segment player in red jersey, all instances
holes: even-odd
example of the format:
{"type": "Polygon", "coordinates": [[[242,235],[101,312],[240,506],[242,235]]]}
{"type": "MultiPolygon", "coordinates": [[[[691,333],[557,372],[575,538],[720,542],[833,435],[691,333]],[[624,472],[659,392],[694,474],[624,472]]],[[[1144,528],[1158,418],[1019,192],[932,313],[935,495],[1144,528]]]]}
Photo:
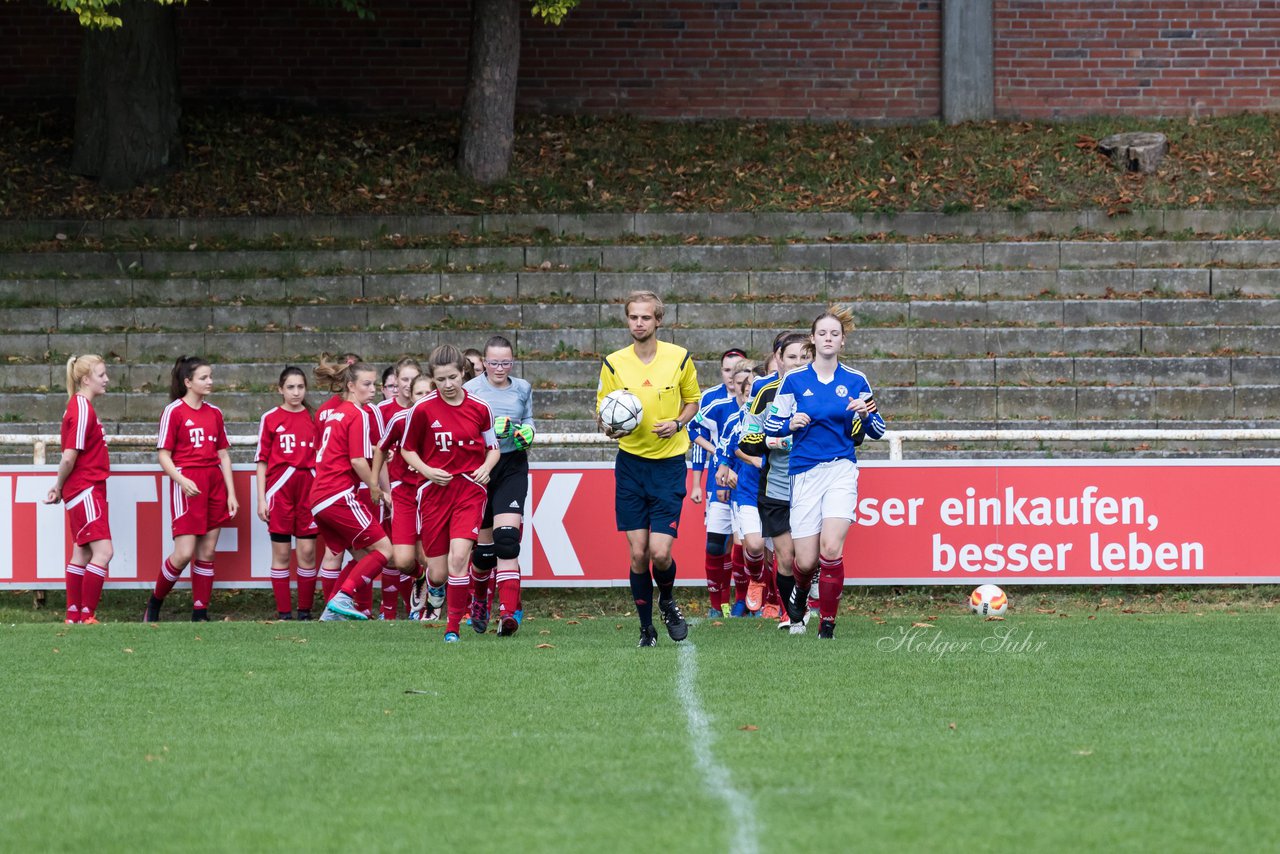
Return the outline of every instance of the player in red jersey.
{"type": "MultiPolygon", "coordinates": [[[[397,388],[396,395],[371,406],[371,443],[374,449],[374,457],[370,465],[384,495],[390,497],[391,505],[379,516],[385,530],[390,534],[393,547],[392,562],[383,570],[379,619],[394,619],[402,585],[412,585],[416,563],[410,556],[411,565],[405,568],[397,558],[394,516],[395,511],[393,482],[400,473],[385,465],[387,453],[380,454],[379,446],[389,424],[397,414],[408,409],[412,402],[412,382],[422,373],[418,361],[411,357],[404,357],[391,367],[391,381],[397,388]]],[[[398,454],[391,453],[391,459],[398,459],[398,454]]]]}
{"type": "Polygon", "coordinates": [[[316,476],[311,489],[311,510],[327,547],[337,552],[350,551],[355,559],[339,588],[329,600],[321,620],[368,619],[368,615],[357,605],[357,598],[370,588],[390,559],[391,545],[379,522],[357,495],[358,484],[365,483],[375,506],[382,500],[381,490],[370,467],[369,415],[364,408],[373,398],[377,389],[377,372],[372,366],[357,362],[346,367],[347,380],[344,401],[330,410],[321,430],[320,446],[316,458],[316,476]]]}
{"type": "MultiPolygon", "coordinates": [[[[313,373],[319,387],[327,387],[332,395],[316,409],[315,418],[318,431],[323,431],[329,412],[343,402],[346,382],[346,368],[350,365],[364,360],[356,353],[343,353],[336,361],[327,353],[322,353],[313,373]]],[[[319,538],[321,557],[319,574],[323,599],[327,602],[336,590],[342,577],[342,551],[335,552],[327,545],[322,534],[319,538]]]]}
{"type": "Polygon", "coordinates": [[[493,415],[488,405],[462,389],[466,359],[453,345],[439,345],[432,353],[428,362],[435,391],[413,406],[399,451],[410,468],[425,480],[418,491],[417,514],[420,539],[428,561],[428,582],[436,598],[447,574],[448,581],[446,642],[458,642],[460,625],[471,601],[470,556],[483,520],[489,476],[500,457],[499,444],[493,428],[493,415]]]}
{"type": "MultiPolygon", "coordinates": [[[[398,452],[412,408],[412,404],[426,397],[432,389],[430,376],[416,374],[410,379],[407,367],[399,375],[399,388],[410,393],[410,405],[399,410],[388,420],[374,452],[373,470],[380,483],[390,490],[391,500],[390,538],[392,545],[392,565],[384,571],[381,619],[394,619],[396,612],[396,591],[407,604],[413,583],[423,575],[426,559],[419,542],[417,526],[417,492],[423,481],[422,477],[408,466],[398,452]],[[390,596],[388,589],[388,574],[394,569],[397,575],[390,596]]],[[[426,619],[434,619],[434,615],[427,615],[426,619]]]]}
{"type": "Polygon", "coordinates": [[[159,464],[171,480],[172,532],[175,550],[163,562],[143,619],[147,622],[158,622],[162,603],[194,556],[192,622],[207,621],[214,576],[214,555],[221,528],[238,512],[238,501],[234,492],[228,440],[221,411],[206,400],[213,387],[211,366],[202,357],[178,357],[171,374],[170,402],[160,419],[157,444],[159,464]]]}
{"type": "Polygon", "coordinates": [[[314,460],[318,442],[318,435],[312,413],[306,402],[307,383],[305,373],[298,367],[288,366],[281,373],[278,384],[283,403],[261,416],[256,456],[257,470],[256,486],[259,518],[267,523],[272,546],[272,587],[279,619],[293,619],[289,572],[292,547],[296,537],[298,591],[298,620],[310,620],[317,577],[315,540],[318,531],[309,509],[310,488],[314,477],[314,460]]]}
{"type": "Polygon", "coordinates": [[[56,482],[45,498],[46,505],[65,501],[74,544],[66,570],[66,623],[97,624],[96,612],[113,549],[106,496],[106,480],[109,474],[109,460],[102,426],[93,407],[93,400],[106,392],[109,381],[104,360],[98,355],[72,356],[66,362],[66,377],[69,400],[61,424],[62,457],[58,467],[56,482]]]}

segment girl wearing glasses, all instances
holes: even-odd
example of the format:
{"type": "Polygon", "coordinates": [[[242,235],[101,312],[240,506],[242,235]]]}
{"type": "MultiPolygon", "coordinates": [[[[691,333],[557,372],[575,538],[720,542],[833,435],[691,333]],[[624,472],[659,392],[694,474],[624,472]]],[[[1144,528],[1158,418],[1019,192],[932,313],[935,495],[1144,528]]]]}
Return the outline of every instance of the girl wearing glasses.
{"type": "Polygon", "coordinates": [[[521,542],[521,528],[528,489],[528,450],[534,437],[531,385],[525,380],[510,375],[514,366],[513,349],[509,339],[495,335],[486,342],[483,355],[485,370],[463,385],[467,392],[488,404],[495,417],[494,426],[499,442],[501,455],[490,476],[488,496],[481,528],[472,556],[471,573],[473,592],[470,614],[472,629],[483,634],[489,625],[493,585],[495,580],[499,603],[499,636],[510,636],[516,632],[522,619],[519,558],[521,542]]]}

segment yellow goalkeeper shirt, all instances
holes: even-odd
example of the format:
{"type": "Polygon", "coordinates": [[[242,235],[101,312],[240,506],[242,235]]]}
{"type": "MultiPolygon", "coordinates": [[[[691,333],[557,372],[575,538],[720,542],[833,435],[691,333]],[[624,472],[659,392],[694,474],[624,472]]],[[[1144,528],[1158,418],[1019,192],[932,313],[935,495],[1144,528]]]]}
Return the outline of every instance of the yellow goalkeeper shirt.
{"type": "Polygon", "coordinates": [[[665,440],[652,432],[656,422],[676,420],[686,403],[698,403],[700,394],[694,363],[685,348],[659,340],[653,361],[645,363],[635,355],[634,344],[614,352],[603,360],[597,394],[597,410],[606,395],[615,390],[624,389],[637,395],[643,407],[643,416],[637,428],[619,441],[620,449],[634,455],[651,459],[664,459],[683,455],[690,446],[688,431],[683,429],[665,440]]]}

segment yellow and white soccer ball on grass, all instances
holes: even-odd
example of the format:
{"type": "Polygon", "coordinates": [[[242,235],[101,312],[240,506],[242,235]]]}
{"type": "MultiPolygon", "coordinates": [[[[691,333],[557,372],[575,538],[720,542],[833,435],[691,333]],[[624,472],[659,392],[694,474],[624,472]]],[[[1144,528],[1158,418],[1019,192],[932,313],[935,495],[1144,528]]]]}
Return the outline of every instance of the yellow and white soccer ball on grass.
{"type": "Polygon", "coordinates": [[[969,607],[972,612],[983,617],[999,617],[1004,615],[1008,607],[1008,598],[1001,588],[992,584],[985,584],[976,588],[971,594],[969,601],[969,607]]]}
{"type": "Polygon", "coordinates": [[[616,434],[628,434],[635,430],[644,415],[641,400],[633,393],[624,389],[611,391],[602,401],[599,410],[601,422],[616,434]]]}

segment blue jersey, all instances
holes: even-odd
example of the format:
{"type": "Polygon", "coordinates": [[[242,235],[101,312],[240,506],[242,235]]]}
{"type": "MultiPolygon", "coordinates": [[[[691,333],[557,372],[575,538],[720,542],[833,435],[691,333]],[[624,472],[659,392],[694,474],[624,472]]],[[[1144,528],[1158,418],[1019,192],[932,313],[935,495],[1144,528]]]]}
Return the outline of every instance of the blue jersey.
{"type": "Polygon", "coordinates": [[[702,435],[717,447],[717,452],[710,457],[706,464],[712,473],[712,481],[710,485],[710,500],[715,501],[714,473],[719,464],[723,462],[732,467],[733,461],[727,462],[720,457],[719,448],[728,424],[735,416],[738,410],[737,402],[731,398],[725,397],[713,401],[701,409],[691,425],[696,424],[702,435]]]}
{"type": "MultiPolygon", "coordinates": [[[[688,426],[691,441],[699,437],[706,439],[714,446],[718,440],[718,433],[714,435],[709,434],[702,426],[701,422],[704,412],[713,404],[719,401],[729,399],[730,395],[725,385],[722,383],[705,390],[700,397],[698,414],[688,426]]],[[[699,444],[693,441],[692,458],[692,469],[699,472],[703,470],[708,454],[699,444]]]]}
{"type": "Polygon", "coordinates": [[[736,505],[745,506],[756,506],[758,502],[759,476],[760,472],[756,465],[742,461],[735,453],[746,431],[749,416],[747,406],[739,407],[734,400],[734,412],[725,425],[723,435],[717,449],[717,461],[733,469],[737,476],[737,483],[731,492],[730,500],[736,505]]]}
{"type": "Polygon", "coordinates": [[[808,425],[795,433],[790,456],[790,473],[793,477],[822,463],[838,459],[856,460],[856,447],[864,437],[880,438],[886,430],[885,422],[876,409],[873,392],[864,374],[838,363],[832,380],[823,383],[811,364],[785,375],[765,420],[765,434],[772,436],[791,436],[790,419],[797,413],[806,413],[811,419],[808,425]],[[860,417],[847,407],[857,397],[867,401],[871,411],[864,417],[860,417]]]}

